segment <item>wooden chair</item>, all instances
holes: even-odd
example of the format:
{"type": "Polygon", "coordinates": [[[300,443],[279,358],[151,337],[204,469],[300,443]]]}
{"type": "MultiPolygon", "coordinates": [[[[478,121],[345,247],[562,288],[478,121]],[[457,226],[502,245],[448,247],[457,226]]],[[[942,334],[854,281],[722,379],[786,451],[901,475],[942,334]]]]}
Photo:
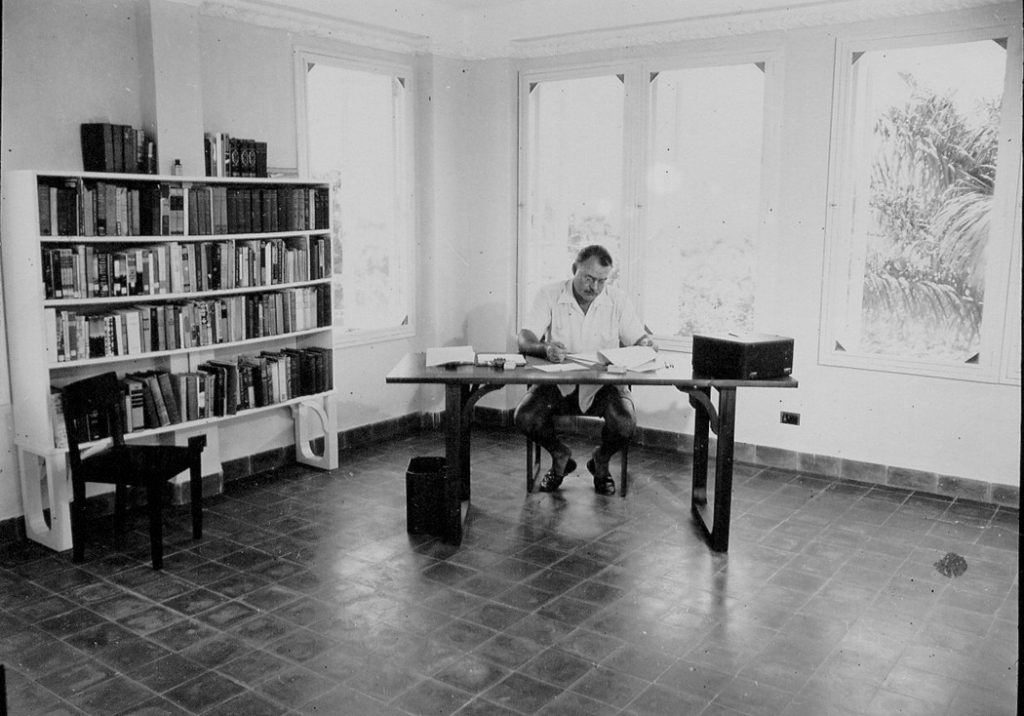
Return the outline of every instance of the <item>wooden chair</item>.
{"type": "MultiPolygon", "coordinates": [[[[540,474],[542,449],[540,444],[527,437],[527,492],[531,493],[540,474]]],[[[618,491],[621,496],[625,497],[628,490],[628,454],[629,448],[628,444],[619,451],[621,463],[621,470],[618,491]]],[[[580,465],[577,470],[586,470],[585,465],[580,465]]]]}
{"type": "Polygon", "coordinates": [[[124,529],[128,486],[146,488],[152,563],[156,571],[163,567],[163,538],[162,511],[165,483],[187,469],[190,474],[190,495],[193,539],[202,536],[202,508],[201,457],[206,441],[204,434],[189,438],[187,446],[141,445],[125,445],[122,414],[123,406],[122,386],[115,373],[109,372],[69,384],[63,388],[63,406],[68,437],[73,501],[71,508],[71,525],[74,562],[83,562],[86,525],[86,482],[115,485],[115,531],[118,544],[124,529]],[[101,434],[109,434],[112,443],[107,447],[94,446],[84,449],[82,444],[90,442],[96,425],[100,426],[101,434]]]}

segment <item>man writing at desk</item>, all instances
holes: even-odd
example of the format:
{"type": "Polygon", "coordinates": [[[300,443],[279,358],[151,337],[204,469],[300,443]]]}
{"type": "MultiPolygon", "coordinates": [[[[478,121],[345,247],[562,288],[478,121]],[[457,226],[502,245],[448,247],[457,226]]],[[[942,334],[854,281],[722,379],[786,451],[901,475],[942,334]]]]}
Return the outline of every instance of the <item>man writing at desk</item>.
{"type": "MultiPolygon", "coordinates": [[[[591,245],[580,250],[572,265],[573,279],[547,285],[541,289],[518,335],[519,352],[560,364],[570,354],[622,346],[639,345],[657,348],[624,292],[605,284],[612,270],[612,257],[603,246],[591,245]]],[[[538,489],[544,492],[557,491],[565,476],[577,469],[570,448],[556,435],[553,418],[558,414],[580,414],[604,417],[601,442],[587,462],[596,493],[604,495],[614,495],[617,487],[609,472],[609,459],[628,442],[636,428],[636,418],[631,393],[625,385],[534,385],[515,410],[515,421],[518,428],[550,453],[552,461],[551,469],[541,479],[538,489]]]]}

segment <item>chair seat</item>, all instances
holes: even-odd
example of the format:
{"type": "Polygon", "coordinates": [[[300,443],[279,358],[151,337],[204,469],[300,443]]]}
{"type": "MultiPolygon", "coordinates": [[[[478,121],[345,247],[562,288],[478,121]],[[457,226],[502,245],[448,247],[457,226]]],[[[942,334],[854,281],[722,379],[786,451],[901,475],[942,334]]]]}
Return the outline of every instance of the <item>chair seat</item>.
{"type": "Polygon", "coordinates": [[[188,447],[176,446],[122,445],[108,448],[82,459],[80,467],[79,478],[89,482],[143,486],[158,481],[168,480],[189,469],[192,463],[192,452],[188,447]]]}

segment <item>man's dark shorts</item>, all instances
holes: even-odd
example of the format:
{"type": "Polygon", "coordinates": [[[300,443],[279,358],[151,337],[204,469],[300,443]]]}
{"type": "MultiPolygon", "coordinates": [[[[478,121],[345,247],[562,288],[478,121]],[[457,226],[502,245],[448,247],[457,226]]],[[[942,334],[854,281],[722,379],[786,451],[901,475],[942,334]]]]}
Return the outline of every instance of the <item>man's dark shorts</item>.
{"type": "Polygon", "coordinates": [[[631,391],[624,385],[605,385],[597,392],[591,405],[585,413],[580,410],[579,403],[579,385],[567,395],[563,396],[556,384],[533,385],[529,392],[536,400],[553,400],[555,406],[554,415],[585,415],[599,417],[603,417],[609,405],[613,403],[628,404],[630,414],[635,412],[631,391]]]}

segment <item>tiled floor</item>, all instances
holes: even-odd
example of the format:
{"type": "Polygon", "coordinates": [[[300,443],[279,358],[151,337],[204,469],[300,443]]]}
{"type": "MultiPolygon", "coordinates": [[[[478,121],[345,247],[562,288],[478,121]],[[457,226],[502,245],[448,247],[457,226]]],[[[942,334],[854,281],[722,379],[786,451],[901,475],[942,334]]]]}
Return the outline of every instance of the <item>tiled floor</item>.
{"type": "Polygon", "coordinates": [[[22,542],[0,548],[0,661],[6,664],[10,714],[28,714],[425,714],[697,714],[712,715],[935,714],[992,716],[1015,713],[1018,669],[1018,511],[848,483],[832,483],[771,470],[738,469],[731,550],[715,555],[696,537],[687,509],[688,473],[682,456],[632,448],[631,489],[627,498],[595,496],[585,472],[567,479],[561,494],[524,494],[524,442],[514,434],[476,431],[473,512],[461,549],[405,533],[405,471],[411,456],[441,454],[443,439],[433,433],[343,454],[343,467],[332,474],[290,469],[229,487],[228,494],[208,501],[205,538],[191,542],[184,513],[171,517],[170,555],[161,574],[149,569],[145,532],[133,533],[128,557],[112,551],[106,531],[95,534],[85,565],[22,542]],[[965,559],[967,568],[959,577],[943,576],[934,565],[951,552],[965,559]]]}

